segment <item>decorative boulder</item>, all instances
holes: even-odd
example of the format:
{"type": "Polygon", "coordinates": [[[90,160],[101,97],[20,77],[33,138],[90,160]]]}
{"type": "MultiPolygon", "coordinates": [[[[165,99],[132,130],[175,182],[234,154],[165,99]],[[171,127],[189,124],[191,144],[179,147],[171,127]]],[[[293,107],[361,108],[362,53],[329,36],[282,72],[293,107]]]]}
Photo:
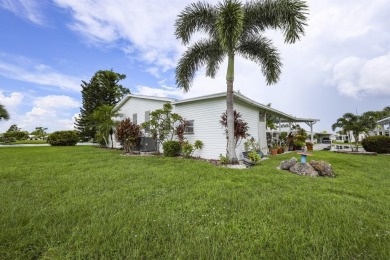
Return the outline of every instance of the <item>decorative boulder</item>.
{"type": "Polygon", "coordinates": [[[297,159],[294,157],[293,157],[289,160],[285,160],[281,162],[279,168],[283,170],[288,170],[297,163],[297,159]]]}
{"type": "Polygon", "coordinates": [[[319,175],[319,173],[308,163],[297,163],[289,169],[289,171],[296,174],[305,176],[318,177],[319,175]]]}
{"type": "Polygon", "coordinates": [[[318,161],[312,160],[311,162],[310,160],[310,165],[318,172],[320,176],[333,177],[335,177],[335,174],[330,164],[329,164],[324,161],[318,161]]]}

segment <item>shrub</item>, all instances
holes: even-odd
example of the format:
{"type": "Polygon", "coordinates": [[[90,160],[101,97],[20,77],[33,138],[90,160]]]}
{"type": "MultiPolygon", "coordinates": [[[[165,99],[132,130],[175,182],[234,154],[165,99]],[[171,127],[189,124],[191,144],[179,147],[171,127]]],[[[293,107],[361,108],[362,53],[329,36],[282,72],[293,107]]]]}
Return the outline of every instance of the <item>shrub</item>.
{"type": "Polygon", "coordinates": [[[349,141],[348,140],[344,140],[344,143],[349,143],[349,141]]]}
{"type": "Polygon", "coordinates": [[[384,136],[369,136],[371,137],[367,137],[362,140],[362,145],[364,149],[368,152],[385,153],[390,153],[390,137],[384,136]]]}
{"type": "Polygon", "coordinates": [[[132,153],[137,149],[137,145],[139,145],[141,139],[140,139],[142,135],[140,126],[131,122],[132,121],[128,118],[125,119],[121,121],[120,121],[116,127],[115,135],[115,139],[121,144],[124,149],[125,154],[126,153],[132,153]]]}
{"type": "MultiPolygon", "coordinates": [[[[248,134],[249,128],[248,123],[243,120],[241,114],[235,110],[234,111],[234,142],[235,148],[237,148],[242,140],[245,139],[249,136],[249,132],[248,134]]],[[[225,129],[226,138],[228,139],[227,120],[227,112],[224,112],[221,116],[221,120],[219,121],[220,123],[225,129]]]]}
{"type": "Polygon", "coordinates": [[[229,164],[230,162],[228,157],[224,156],[221,154],[220,153],[219,160],[220,164],[229,164]]]}
{"type": "Polygon", "coordinates": [[[192,156],[195,151],[195,150],[199,150],[203,148],[203,142],[199,140],[196,140],[194,144],[195,145],[193,145],[188,142],[187,141],[183,143],[182,148],[182,153],[184,157],[188,158],[192,156]]]}
{"type": "Polygon", "coordinates": [[[99,145],[100,146],[104,146],[106,145],[105,141],[100,132],[97,132],[95,136],[95,140],[99,145]]]}
{"type": "Polygon", "coordinates": [[[167,141],[163,143],[163,152],[164,156],[172,157],[177,156],[180,152],[180,145],[178,141],[167,141]]]}
{"type": "Polygon", "coordinates": [[[72,146],[76,145],[79,140],[79,134],[75,131],[70,130],[68,131],[57,131],[50,134],[47,140],[48,143],[53,146],[72,146]]]}
{"type": "Polygon", "coordinates": [[[193,145],[188,142],[184,142],[182,146],[182,152],[183,156],[187,158],[190,157],[193,151],[194,150],[193,145]]]}
{"type": "Polygon", "coordinates": [[[261,160],[261,157],[260,156],[256,151],[252,150],[252,151],[248,153],[248,157],[250,161],[255,163],[261,160]]]}

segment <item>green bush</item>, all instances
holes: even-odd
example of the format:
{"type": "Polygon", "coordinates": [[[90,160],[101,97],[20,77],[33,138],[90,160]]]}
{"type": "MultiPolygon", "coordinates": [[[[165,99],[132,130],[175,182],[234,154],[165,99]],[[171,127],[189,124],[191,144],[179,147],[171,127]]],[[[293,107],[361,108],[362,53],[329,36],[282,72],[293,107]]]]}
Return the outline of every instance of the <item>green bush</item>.
{"type": "Polygon", "coordinates": [[[72,146],[76,145],[79,140],[79,135],[76,131],[72,131],[71,130],[67,131],[57,131],[50,134],[47,140],[48,143],[53,146],[72,146]]]}
{"type": "Polygon", "coordinates": [[[193,145],[191,144],[187,141],[182,144],[182,148],[181,148],[183,156],[187,158],[188,158],[192,156],[195,150],[199,150],[203,148],[203,142],[197,139],[193,145]]]}
{"type": "Polygon", "coordinates": [[[188,142],[184,142],[182,146],[182,153],[184,157],[189,158],[193,152],[194,148],[193,145],[188,142]]]}
{"type": "Polygon", "coordinates": [[[250,161],[256,163],[261,160],[261,157],[260,156],[256,151],[252,150],[252,151],[248,153],[248,157],[250,161]]]}
{"type": "Polygon", "coordinates": [[[180,143],[177,141],[167,141],[163,143],[163,152],[164,156],[171,157],[177,156],[180,152],[180,143]]]}
{"type": "Polygon", "coordinates": [[[367,137],[362,140],[362,145],[364,149],[368,152],[385,153],[390,153],[390,137],[384,136],[369,136],[371,137],[367,137]]]}
{"type": "Polygon", "coordinates": [[[344,140],[344,143],[349,143],[349,141],[348,140],[344,140]]]}
{"type": "Polygon", "coordinates": [[[229,162],[230,162],[228,157],[221,154],[220,153],[219,159],[219,163],[222,164],[229,164],[229,162]]]}

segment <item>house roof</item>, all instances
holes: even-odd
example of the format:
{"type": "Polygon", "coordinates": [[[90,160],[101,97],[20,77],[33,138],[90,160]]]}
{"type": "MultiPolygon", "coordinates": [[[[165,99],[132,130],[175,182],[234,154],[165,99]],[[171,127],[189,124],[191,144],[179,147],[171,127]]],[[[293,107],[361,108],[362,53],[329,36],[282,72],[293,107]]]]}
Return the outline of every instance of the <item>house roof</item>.
{"type": "Polygon", "coordinates": [[[386,117],[388,118],[384,118],[378,121],[376,122],[381,125],[390,124],[390,117],[386,117]]]}
{"type": "Polygon", "coordinates": [[[141,95],[127,94],[125,97],[116,104],[115,109],[118,109],[124,105],[129,99],[133,97],[142,99],[155,100],[167,102],[173,103],[173,102],[177,100],[175,99],[163,97],[149,96],[141,95]]]}
{"type": "MultiPolygon", "coordinates": [[[[308,122],[314,123],[320,121],[319,119],[303,118],[298,118],[275,109],[265,105],[259,103],[237,92],[233,92],[234,98],[238,99],[244,102],[252,105],[258,108],[266,113],[281,119],[281,122],[303,122],[310,123],[308,122]]],[[[155,100],[169,102],[175,105],[177,105],[204,100],[223,97],[226,97],[226,92],[219,93],[180,100],[170,98],[149,96],[129,94],[124,97],[114,108],[118,109],[126,103],[132,97],[144,99],[155,100]]]]}
{"type": "MultiPolygon", "coordinates": [[[[252,105],[267,113],[277,117],[281,119],[281,122],[316,122],[320,121],[319,119],[303,118],[298,118],[275,109],[265,105],[259,103],[237,92],[233,92],[235,98],[252,105]]],[[[192,102],[209,99],[224,97],[226,96],[226,92],[223,92],[219,93],[208,95],[197,97],[175,101],[174,104],[180,104],[192,102]]]]}

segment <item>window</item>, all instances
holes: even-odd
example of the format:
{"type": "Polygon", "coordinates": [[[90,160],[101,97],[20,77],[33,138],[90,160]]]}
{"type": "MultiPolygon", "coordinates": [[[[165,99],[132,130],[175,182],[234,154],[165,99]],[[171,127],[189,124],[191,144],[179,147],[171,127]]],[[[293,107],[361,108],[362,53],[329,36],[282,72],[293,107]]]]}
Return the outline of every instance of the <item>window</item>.
{"type": "Polygon", "coordinates": [[[194,120],[188,120],[187,123],[187,127],[186,127],[184,132],[186,133],[184,134],[194,134],[194,120]]]}
{"type": "Polygon", "coordinates": [[[137,113],[134,113],[133,116],[133,124],[137,124],[137,113]]]}
{"type": "MultiPolygon", "coordinates": [[[[150,121],[150,111],[145,111],[145,118],[144,122],[146,122],[150,121]]],[[[147,134],[150,130],[148,125],[146,128],[145,126],[145,131],[147,134]]]]}

